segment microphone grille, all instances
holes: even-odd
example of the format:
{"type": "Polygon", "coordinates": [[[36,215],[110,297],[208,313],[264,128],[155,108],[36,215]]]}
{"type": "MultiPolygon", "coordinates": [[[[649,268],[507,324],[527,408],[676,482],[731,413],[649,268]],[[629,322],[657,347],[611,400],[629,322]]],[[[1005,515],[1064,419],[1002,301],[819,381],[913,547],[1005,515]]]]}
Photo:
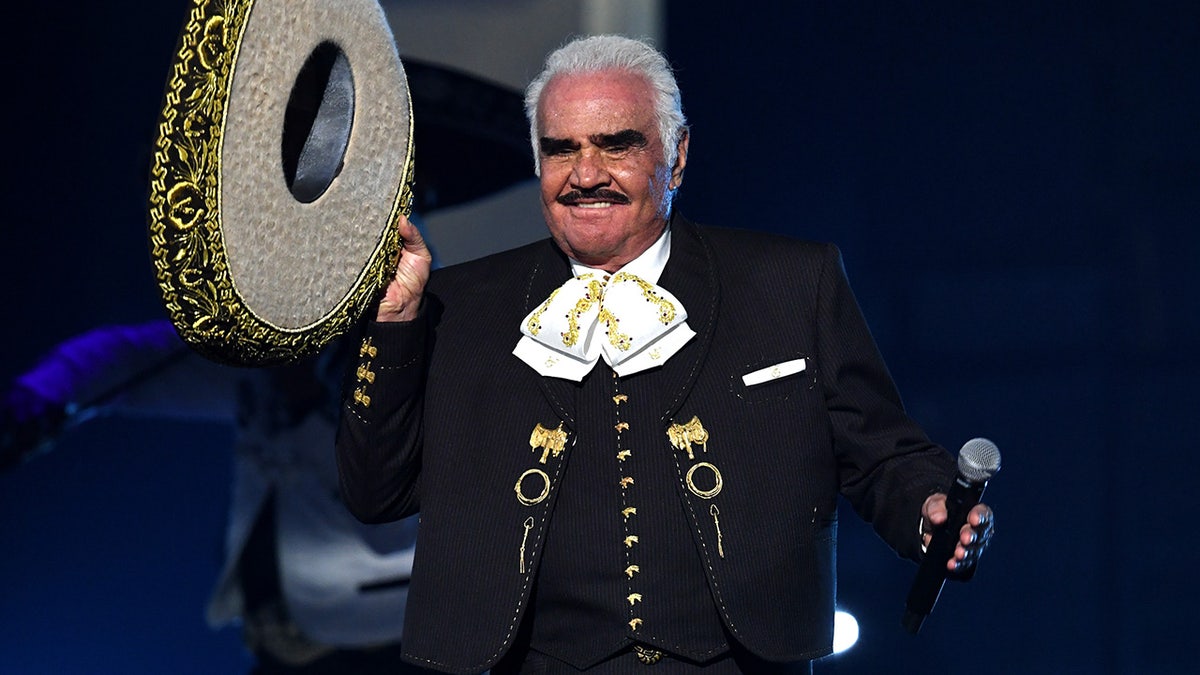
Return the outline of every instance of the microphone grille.
{"type": "Polygon", "coordinates": [[[958,470],[964,477],[973,482],[980,482],[989,480],[1000,468],[1001,460],[1000,452],[995,444],[989,440],[982,438],[976,438],[968,441],[962,448],[958,458],[958,470]]]}

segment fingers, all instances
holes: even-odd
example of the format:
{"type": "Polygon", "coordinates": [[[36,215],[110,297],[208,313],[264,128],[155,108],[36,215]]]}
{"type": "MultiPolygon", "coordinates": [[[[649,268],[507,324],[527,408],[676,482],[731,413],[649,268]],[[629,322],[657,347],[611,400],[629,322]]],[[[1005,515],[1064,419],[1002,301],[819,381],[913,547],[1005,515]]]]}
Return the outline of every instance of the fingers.
{"type": "MultiPolygon", "coordinates": [[[[967,523],[962,526],[953,556],[946,562],[947,570],[955,572],[962,572],[974,565],[987,547],[994,532],[994,516],[992,510],[986,504],[978,504],[968,513],[967,523]]],[[[922,507],[921,533],[923,545],[928,546],[932,540],[932,531],[947,522],[946,494],[937,493],[927,498],[922,507]]]]}
{"type": "Polygon", "coordinates": [[[979,558],[989,544],[994,531],[994,515],[990,508],[983,504],[978,504],[968,514],[967,523],[960,529],[959,538],[953,558],[947,562],[947,570],[960,572],[977,563],[979,558]]]}

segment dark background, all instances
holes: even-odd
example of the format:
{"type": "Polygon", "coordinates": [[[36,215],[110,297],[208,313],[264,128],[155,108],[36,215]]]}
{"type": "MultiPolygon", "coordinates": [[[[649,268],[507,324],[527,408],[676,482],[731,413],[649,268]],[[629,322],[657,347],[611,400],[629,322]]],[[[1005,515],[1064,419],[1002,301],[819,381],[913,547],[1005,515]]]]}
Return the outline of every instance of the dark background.
{"type": "MultiPolygon", "coordinates": [[[[667,52],[677,68],[694,139],[679,208],[699,222],[776,231],[838,243],[862,305],[913,415],[952,451],[972,436],[989,436],[1004,452],[1004,467],[986,495],[999,513],[997,539],[973,583],[949,587],[918,638],[897,625],[913,567],[897,559],[848,510],[842,517],[839,602],[863,624],[860,644],[822,669],[840,673],[1175,673],[1192,666],[1198,549],[1190,520],[1197,445],[1184,428],[1197,412],[1200,330],[1195,267],[1200,255],[1200,5],[1189,2],[668,2],[667,52]]],[[[65,439],[55,451],[0,478],[0,673],[232,673],[246,670],[236,630],[209,631],[202,611],[219,565],[232,432],[212,424],[108,419],[65,439]]],[[[97,325],[162,317],[149,262],[145,220],[146,175],[161,96],[185,2],[32,4],[6,24],[7,68],[5,234],[0,250],[4,346],[0,376],[9,380],[56,342],[97,325]]]]}

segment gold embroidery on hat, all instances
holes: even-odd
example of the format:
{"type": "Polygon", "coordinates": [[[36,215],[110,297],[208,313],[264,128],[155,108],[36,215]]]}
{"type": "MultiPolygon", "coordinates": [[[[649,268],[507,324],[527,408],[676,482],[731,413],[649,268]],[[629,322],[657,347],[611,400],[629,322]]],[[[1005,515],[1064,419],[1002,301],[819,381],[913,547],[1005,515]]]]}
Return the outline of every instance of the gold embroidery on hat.
{"type": "Polygon", "coordinates": [[[628,578],[632,579],[636,573],[640,573],[640,567],[637,565],[630,565],[624,570],[628,578]]]}
{"type": "Polygon", "coordinates": [[[642,600],[642,595],[639,593],[632,593],[626,597],[630,605],[633,606],[637,602],[642,600]]]}
{"type": "Polygon", "coordinates": [[[542,454],[539,460],[540,464],[546,464],[548,458],[552,453],[556,458],[564,450],[567,439],[567,434],[563,429],[563,424],[561,421],[557,428],[551,429],[545,428],[538,422],[531,434],[529,442],[530,446],[534,451],[542,450],[542,454]]]}
{"type": "Polygon", "coordinates": [[[710,434],[704,428],[698,417],[694,416],[691,420],[684,425],[672,424],[666,432],[674,448],[687,452],[689,460],[694,460],[694,455],[692,449],[692,444],[700,444],[703,452],[707,451],[706,444],[710,434]]]}

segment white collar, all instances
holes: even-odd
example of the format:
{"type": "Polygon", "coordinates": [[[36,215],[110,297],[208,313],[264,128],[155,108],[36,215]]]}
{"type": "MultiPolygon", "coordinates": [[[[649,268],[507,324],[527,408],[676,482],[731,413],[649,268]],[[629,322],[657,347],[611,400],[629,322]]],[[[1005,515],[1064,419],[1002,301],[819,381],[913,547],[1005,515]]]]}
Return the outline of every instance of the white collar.
{"type": "MultiPolygon", "coordinates": [[[[636,258],[620,268],[617,272],[623,271],[641,278],[652,283],[657,284],[670,256],[671,229],[669,224],[655,242],[636,258]]],[[[570,258],[572,272],[575,277],[580,277],[586,274],[594,273],[609,274],[601,269],[590,267],[570,258]]]]}

